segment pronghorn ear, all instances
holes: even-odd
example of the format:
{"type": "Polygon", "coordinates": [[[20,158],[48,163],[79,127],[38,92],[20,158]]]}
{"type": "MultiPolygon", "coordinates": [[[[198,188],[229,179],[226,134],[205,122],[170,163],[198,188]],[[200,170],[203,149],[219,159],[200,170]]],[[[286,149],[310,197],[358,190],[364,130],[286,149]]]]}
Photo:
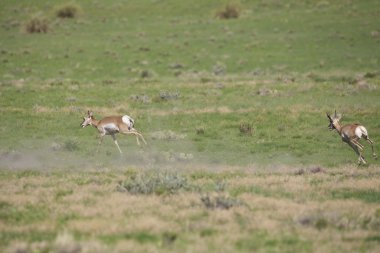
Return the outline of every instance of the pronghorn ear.
{"type": "Polygon", "coordinates": [[[88,110],[88,116],[90,117],[94,116],[93,115],[92,111],[88,110]]]}

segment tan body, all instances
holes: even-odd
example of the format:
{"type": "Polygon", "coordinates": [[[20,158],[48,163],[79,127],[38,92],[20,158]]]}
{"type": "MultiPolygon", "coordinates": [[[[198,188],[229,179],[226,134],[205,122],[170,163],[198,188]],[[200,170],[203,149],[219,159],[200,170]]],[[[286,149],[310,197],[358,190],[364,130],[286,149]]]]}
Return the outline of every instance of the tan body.
{"type": "Polygon", "coordinates": [[[367,164],[362,154],[364,147],[359,141],[362,137],[371,144],[373,157],[376,159],[377,157],[374,151],[373,141],[369,139],[367,129],[363,125],[357,124],[348,124],[341,126],[339,122],[340,118],[336,115],[336,111],[333,118],[328,114],[327,115],[330,121],[329,127],[331,130],[335,129],[341,137],[343,142],[347,143],[356,153],[359,156],[358,161],[359,165],[360,163],[367,164]]]}
{"type": "Polygon", "coordinates": [[[83,128],[89,125],[93,126],[99,131],[100,137],[99,145],[101,144],[104,136],[107,135],[111,135],[120,153],[122,152],[118,144],[115,136],[117,133],[128,134],[132,134],[136,136],[137,144],[140,145],[139,138],[146,144],[146,142],[142,135],[134,127],[134,120],[127,115],[121,116],[109,116],[104,118],[100,120],[96,120],[93,116],[92,112],[88,111],[87,117],[84,117],[84,121],[81,125],[83,128]]]}

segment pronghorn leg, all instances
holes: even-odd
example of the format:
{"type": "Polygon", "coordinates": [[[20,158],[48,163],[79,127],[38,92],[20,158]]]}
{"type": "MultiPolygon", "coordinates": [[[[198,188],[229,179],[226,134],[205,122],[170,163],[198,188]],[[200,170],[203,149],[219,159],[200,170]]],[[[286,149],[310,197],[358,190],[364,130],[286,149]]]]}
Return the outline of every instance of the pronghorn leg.
{"type": "Polygon", "coordinates": [[[355,144],[362,152],[364,148],[364,147],[357,139],[352,139],[351,142],[355,144]]]}
{"type": "Polygon", "coordinates": [[[116,139],[115,134],[113,134],[111,135],[114,141],[114,142],[116,145],[121,155],[122,153],[122,152],[120,148],[116,139]]]}
{"type": "Polygon", "coordinates": [[[376,159],[377,159],[377,156],[374,150],[374,146],[372,145],[374,144],[373,141],[368,138],[368,136],[363,136],[365,140],[371,144],[372,152],[373,157],[376,159]]]}
{"type": "Polygon", "coordinates": [[[133,128],[129,130],[125,129],[121,129],[121,132],[119,132],[126,135],[131,134],[132,134],[136,136],[137,143],[140,147],[140,144],[139,137],[146,145],[147,143],[141,133],[140,133],[136,130],[133,128]]]}
{"type": "Polygon", "coordinates": [[[98,154],[99,150],[99,149],[102,143],[104,135],[101,134],[99,137],[99,141],[98,146],[96,151],[98,154]]]}
{"type": "Polygon", "coordinates": [[[348,144],[349,144],[359,157],[358,160],[358,164],[360,165],[361,163],[366,164],[366,162],[360,151],[359,146],[353,142],[349,142],[348,144]]]}
{"type": "Polygon", "coordinates": [[[141,145],[139,139],[139,138],[136,134],[136,138],[137,144],[139,147],[141,145]]]}
{"type": "Polygon", "coordinates": [[[140,142],[139,139],[140,137],[142,141],[146,144],[147,144],[145,140],[141,134],[136,131],[131,131],[133,130],[126,132],[120,132],[127,135],[131,134],[136,136],[136,140],[138,145],[140,146],[140,142]]]}
{"type": "Polygon", "coordinates": [[[147,145],[147,143],[144,138],[143,135],[134,129],[132,129],[132,132],[137,136],[139,137],[137,138],[141,138],[141,140],[145,143],[143,144],[147,145]]]}
{"type": "Polygon", "coordinates": [[[132,134],[134,134],[136,137],[137,145],[140,146],[140,144],[139,139],[137,134],[136,136],[136,133],[129,131],[121,131],[120,133],[127,135],[132,134]]]}

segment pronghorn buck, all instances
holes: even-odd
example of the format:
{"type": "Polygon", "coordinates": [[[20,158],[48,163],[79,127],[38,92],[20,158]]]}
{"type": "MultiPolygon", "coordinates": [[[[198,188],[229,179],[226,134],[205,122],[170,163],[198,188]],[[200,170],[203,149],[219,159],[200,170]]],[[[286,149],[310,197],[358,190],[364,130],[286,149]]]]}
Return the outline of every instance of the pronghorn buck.
{"type": "Polygon", "coordinates": [[[359,141],[362,137],[371,144],[372,150],[372,154],[375,159],[377,159],[377,155],[375,154],[373,145],[373,141],[369,139],[367,129],[363,126],[359,124],[349,124],[341,126],[339,122],[342,117],[337,115],[336,110],[332,118],[327,112],[326,114],[330,122],[329,127],[330,131],[335,129],[342,138],[342,141],[347,143],[356,153],[359,157],[358,160],[358,164],[367,164],[362,154],[364,147],[359,141]]]}
{"type": "Polygon", "coordinates": [[[137,144],[140,145],[139,137],[146,144],[147,144],[141,133],[138,132],[134,127],[134,121],[131,117],[127,115],[121,116],[109,116],[104,118],[100,120],[95,119],[92,112],[88,111],[86,116],[82,119],[84,119],[81,125],[83,129],[84,128],[89,125],[94,126],[99,131],[100,137],[99,146],[100,146],[105,135],[111,135],[120,153],[122,153],[115,136],[117,133],[128,134],[132,134],[136,136],[137,144]]]}

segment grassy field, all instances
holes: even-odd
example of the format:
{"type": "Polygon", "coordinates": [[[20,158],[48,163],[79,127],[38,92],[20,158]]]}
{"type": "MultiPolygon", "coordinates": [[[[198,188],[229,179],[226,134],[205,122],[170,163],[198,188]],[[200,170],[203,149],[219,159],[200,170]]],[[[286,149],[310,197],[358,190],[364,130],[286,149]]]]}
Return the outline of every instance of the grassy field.
{"type": "Polygon", "coordinates": [[[200,252],[376,252],[379,248],[379,230],[380,218],[379,197],[380,169],[376,168],[358,170],[354,165],[341,168],[328,168],[289,169],[274,173],[262,170],[227,168],[222,172],[188,169],[125,169],[119,170],[104,168],[91,171],[61,171],[57,172],[23,171],[2,171],[0,176],[2,196],[0,206],[2,224],[1,243],[11,252],[200,252]]]}
{"type": "Polygon", "coordinates": [[[357,157],[335,132],[328,131],[326,112],[343,114],[342,124],[359,122],[366,126],[378,152],[380,140],[380,27],[378,21],[380,6],[379,1],[229,1],[241,14],[235,19],[219,19],[216,14],[225,9],[227,1],[132,0],[128,1],[6,1],[0,1],[0,210],[0,252],[333,252],[378,252],[380,248],[380,162],[372,158],[368,144],[364,153],[369,165],[356,166],[357,157]],[[81,129],[80,124],[88,109],[98,118],[109,115],[128,114],[136,120],[136,128],[143,133],[149,145],[138,147],[133,137],[117,136],[124,154],[120,156],[111,138],[106,137],[97,154],[97,132],[92,128],[81,129]],[[60,18],[57,13],[67,5],[78,11],[74,18],[60,18]],[[42,33],[29,33],[32,19],[47,30],[42,33]]]}

